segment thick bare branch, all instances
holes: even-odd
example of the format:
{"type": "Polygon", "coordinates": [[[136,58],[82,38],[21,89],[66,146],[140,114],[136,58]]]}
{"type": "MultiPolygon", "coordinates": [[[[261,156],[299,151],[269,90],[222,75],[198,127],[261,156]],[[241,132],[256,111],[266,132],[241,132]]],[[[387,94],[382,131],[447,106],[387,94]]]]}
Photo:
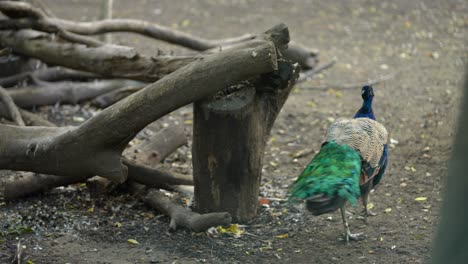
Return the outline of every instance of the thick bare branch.
{"type": "Polygon", "coordinates": [[[43,11],[30,5],[29,3],[13,1],[4,1],[0,3],[0,11],[13,19],[7,20],[3,20],[0,25],[0,29],[12,29],[31,28],[50,33],[57,33],[62,38],[69,41],[91,46],[96,47],[104,45],[104,43],[94,39],[76,34],[65,30],[56,24],[51,22],[43,11]],[[16,19],[14,18],[19,16],[20,18],[16,19]]]}
{"type": "Polygon", "coordinates": [[[31,171],[41,173],[67,176],[98,175],[105,177],[117,182],[123,182],[127,176],[127,167],[121,163],[121,154],[126,145],[136,134],[148,124],[176,109],[191,102],[196,101],[241,81],[251,78],[260,74],[270,72],[277,68],[277,61],[275,47],[271,42],[266,41],[252,48],[236,49],[212,55],[183,67],[176,72],[148,86],[144,89],[107,108],[81,125],[76,128],[15,127],[0,125],[0,138],[12,138],[13,134],[17,140],[13,141],[0,141],[0,167],[6,169],[31,171]]]}
{"type": "Polygon", "coordinates": [[[93,72],[108,77],[114,77],[132,79],[144,81],[155,81],[172,72],[202,57],[198,56],[179,56],[181,57],[167,56],[147,57],[140,54],[134,49],[129,47],[113,45],[108,45],[97,47],[88,47],[83,45],[60,42],[55,39],[48,34],[30,30],[22,30],[18,31],[0,31],[0,45],[10,47],[16,52],[28,56],[37,58],[49,64],[59,65],[78,70],[93,72]]]}
{"type": "MultiPolygon", "coordinates": [[[[23,120],[24,120],[25,124],[29,126],[55,126],[54,124],[44,119],[36,114],[29,112],[20,108],[18,108],[19,111],[23,120]]],[[[0,116],[8,118],[9,115],[8,110],[4,105],[0,104],[0,116]]]]}
{"type": "MultiPolygon", "coordinates": [[[[131,32],[140,34],[194,50],[201,51],[213,50],[212,51],[229,49],[241,43],[263,38],[262,34],[255,35],[247,34],[243,36],[229,39],[213,40],[208,40],[162,26],[139,20],[127,19],[112,19],[90,22],[77,22],[55,18],[47,18],[41,13],[31,10],[26,11],[36,18],[29,21],[7,21],[3,27],[5,29],[31,28],[47,32],[51,32],[51,28],[57,28],[78,34],[85,35],[92,35],[113,32],[131,32]]],[[[290,43],[289,48],[283,51],[283,55],[290,60],[299,63],[303,69],[312,69],[318,64],[318,52],[304,47],[298,44],[290,43]]],[[[0,4],[0,10],[5,9],[0,4]]],[[[21,8],[25,9],[24,4],[21,8]]]]}
{"type": "Polygon", "coordinates": [[[124,155],[135,162],[151,167],[157,166],[166,156],[177,148],[187,143],[187,135],[183,125],[175,125],[162,129],[147,139],[140,141],[140,143],[129,148],[124,151],[124,155]]]}
{"type": "MultiPolygon", "coordinates": [[[[147,140],[143,140],[138,144],[126,149],[123,154],[126,158],[121,159],[123,163],[128,169],[128,180],[136,182],[157,188],[172,189],[172,185],[181,184],[188,184],[193,185],[193,180],[192,176],[178,174],[160,170],[154,168],[167,156],[179,147],[187,143],[187,139],[183,126],[172,126],[164,128],[159,131],[147,140]],[[146,167],[142,165],[151,166],[146,167]]],[[[94,194],[101,194],[110,191],[119,185],[113,183],[106,179],[99,176],[95,176],[86,182],[94,194]]]]}
{"type": "Polygon", "coordinates": [[[170,223],[170,229],[175,230],[179,227],[186,228],[195,232],[200,232],[205,231],[211,227],[222,225],[222,226],[231,224],[232,219],[230,214],[226,212],[199,214],[191,211],[181,205],[181,204],[166,196],[163,192],[153,189],[148,192],[144,200],[147,204],[171,218],[170,223]]]}
{"type": "Polygon", "coordinates": [[[24,80],[31,79],[38,79],[44,81],[50,81],[73,80],[86,80],[99,78],[99,75],[93,74],[88,72],[78,71],[57,66],[55,67],[43,68],[33,71],[24,72],[14,75],[8,77],[0,78],[0,85],[6,87],[12,86],[24,80]]]}
{"type": "Polygon", "coordinates": [[[134,93],[140,90],[145,87],[137,86],[133,86],[135,87],[124,87],[107,93],[99,96],[92,100],[91,103],[94,106],[100,108],[105,108],[113,104],[134,93]]]}
{"type": "Polygon", "coordinates": [[[0,86],[0,103],[5,107],[7,116],[5,117],[7,118],[14,121],[17,125],[21,126],[25,126],[25,123],[17,107],[14,102],[14,101],[9,94],[4,88],[0,86]]]}
{"type": "Polygon", "coordinates": [[[146,36],[189,48],[194,50],[203,51],[214,47],[242,42],[254,38],[254,35],[245,35],[235,38],[216,40],[208,40],[162,26],[144,21],[131,19],[109,19],[91,22],[76,22],[55,18],[49,18],[40,10],[26,3],[20,3],[12,1],[0,2],[0,11],[13,18],[18,17],[23,18],[28,16],[35,19],[41,19],[36,21],[30,20],[20,20],[3,25],[3,29],[33,28],[38,30],[50,32],[50,27],[60,28],[73,33],[84,35],[93,35],[114,32],[131,32],[141,34],[146,36]]]}
{"type": "MultiPolygon", "coordinates": [[[[5,178],[0,186],[5,187],[1,192],[5,200],[14,200],[26,196],[42,192],[56,187],[63,186],[86,181],[89,176],[85,175],[72,177],[37,174],[27,172],[19,176],[16,175],[5,178]]],[[[191,177],[183,175],[175,176],[169,173],[143,167],[143,174],[139,175],[142,171],[141,166],[133,162],[127,162],[125,158],[122,162],[129,168],[128,179],[131,180],[135,179],[141,183],[147,183],[151,186],[159,188],[172,188],[171,184],[189,184],[191,181],[191,177]],[[163,173],[163,177],[158,177],[157,180],[152,177],[163,173]],[[164,182],[166,180],[169,182],[164,182]]],[[[176,149],[182,144],[186,143],[186,137],[175,136],[179,140],[173,139],[167,140],[167,137],[154,137],[153,140],[159,142],[152,145],[157,146],[162,146],[162,149],[153,149],[160,154],[157,159],[162,160],[176,149]]],[[[100,182],[95,184],[93,192],[101,193],[103,188],[102,184],[107,185],[114,184],[99,176],[100,182]]],[[[155,134],[169,134],[171,131],[173,135],[179,134],[179,131],[174,131],[173,128],[167,128],[155,134]]],[[[45,123],[44,126],[56,126],[51,123],[45,123]]],[[[92,189],[93,185],[89,182],[88,188],[92,189]]],[[[174,128],[179,130],[179,127],[174,128]]]]}
{"type": "Polygon", "coordinates": [[[175,173],[153,168],[149,168],[138,164],[128,159],[123,159],[123,163],[128,167],[129,171],[129,175],[132,175],[129,179],[142,184],[153,187],[157,188],[168,189],[172,185],[193,185],[193,176],[189,175],[175,173]]]}
{"type": "Polygon", "coordinates": [[[7,16],[11,18],[16,18],[29,17],[38,19],[42,19],[47,17],[47,15],[41,10],[29,4],[30,3],[15,1],[0,1],[0,11],[7,16]]]}
{"type": "Polygon", "coordinates": [[[54,124],[45,119],[44,119],[38,115],[22,109],[20,109],[20,112],[27,126],[42,126],[49,127],[54,126],[54,124]]]}
{"type": "Polygon", "coordinates": [[[49,83],[41,82],[43,87],[26,87],[8,90],[8,93],[18,106],[26,108],[34,106],[51,105],[58,103],[67,103],[74,104],[95,98],[95,97],[120,88],[136,85],[142,85],[142,83],[136,81],[113,79],[115,80],[104,80],[89,82],[59,82],[49,83]]]}

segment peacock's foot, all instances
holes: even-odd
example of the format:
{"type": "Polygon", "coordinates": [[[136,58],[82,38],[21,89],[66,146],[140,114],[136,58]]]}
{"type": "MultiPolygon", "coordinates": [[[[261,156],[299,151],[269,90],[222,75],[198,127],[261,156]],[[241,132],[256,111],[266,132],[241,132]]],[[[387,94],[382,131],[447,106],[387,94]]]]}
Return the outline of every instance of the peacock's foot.
{"type": "Polygon", "coordinates": [[[368,216],[375,216],[378,214],[374,212],[369,209],[366,210],[364,210],[364,213],[368,216]]]}
{"type": "Polygon", "coordinates": [[[368,224],[368,217],[371,216],[375,216],[378,214],[374,212],[369,209],[365,208],[362,212],[363,216],[363,220],[366,225],[368,224]]]}
{"type": "Polygon", "coordinates": [[[361,233],[352,233],[348,230],[345,235],[346,243],[349,243],[349,241],[357,241],[362,240],[364,239],[364,235],[361,231],[361,233]]]}

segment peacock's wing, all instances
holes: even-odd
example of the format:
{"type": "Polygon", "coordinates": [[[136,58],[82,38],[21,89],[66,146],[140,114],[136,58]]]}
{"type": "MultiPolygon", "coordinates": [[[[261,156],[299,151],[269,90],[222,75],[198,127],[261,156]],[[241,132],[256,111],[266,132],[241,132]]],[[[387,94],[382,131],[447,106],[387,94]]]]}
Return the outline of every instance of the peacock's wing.
{"type": "Polygon", "coordinates": [[[383,125],[374,120],[366,118],[351,119],[341,118],[331,124],[327,132],[326,141],[334,141],[339,144],[351,146],[354,149],[360,154],[364,162],[368,162],[371,167],[375,168],[378,166],[382,156],[384,147],[387,143],[388,137],[388,133],[383,125]]]}
{"type": "Polygon", "coordinates": [[[354,205],[356,202],[356,198],[360,196],[359,180],[361,169],[361,158],[357,152],[349,146],[345,145],[341,145],[334,142],[328,142],[322,146],[320,151],[312,160],[292,185],[290,189],[290,200],[294,201],[307,199],[319,195],[323,195],[326,197],[340,197],[349,201],[354,205]]]}
{"type": "Polygon", "coordinates": [[[376,186],[381,180],[386,169],[388,161],[388,155],[389,149],[388,151],[388,146],[387,143],[384,147],[382,157],[381,155],[381,159],[379,162],[380,169],[375,177],[374,176],[373,182],[373,186],[376,186]]]}
{"type": "Polygon", "coordinates": [[[348,119],[344,118],[336,120],[336,121],[328,128],[326,140],[330,141],[332,140],[340,144],[347,144],[357,151],[361,155],[363,163],[362,168],[363,173],[361,180],[361,186],[372,180],[375,186],[381,179],[386,166],[388,153],[387,141],[388,139],[388,133],[383,125],[374,120],[368,118],[348,119]]]}

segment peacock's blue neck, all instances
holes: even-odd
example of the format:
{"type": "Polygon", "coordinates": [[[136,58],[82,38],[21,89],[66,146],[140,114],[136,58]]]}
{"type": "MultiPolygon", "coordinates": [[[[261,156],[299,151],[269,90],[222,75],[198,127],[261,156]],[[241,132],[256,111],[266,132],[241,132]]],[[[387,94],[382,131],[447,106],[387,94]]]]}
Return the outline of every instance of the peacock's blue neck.
{"type": "Polygon", "coordinates": [[[375,120],[375,118],[372,107],[372,98],[368,98],[368,99],[364,101],[362,106],[355,115],[354,118],[369,118],[375,120]]]}

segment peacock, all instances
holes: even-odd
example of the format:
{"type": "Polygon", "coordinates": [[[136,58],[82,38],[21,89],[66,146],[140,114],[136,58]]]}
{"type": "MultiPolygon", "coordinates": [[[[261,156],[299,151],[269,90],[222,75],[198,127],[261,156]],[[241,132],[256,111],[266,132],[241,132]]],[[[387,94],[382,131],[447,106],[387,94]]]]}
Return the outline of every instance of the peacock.
{"type": "Polygon", "coordinates": [[[362,198],[364,209],[364,219],[367,224],[367,215],[374,215],[367,208],[369,193],[381,180],[386,168],[388,159],[388,150],[387,143],[388,133],[384,126],[376,121],[372,107],[372,102],[374,95],[373,88],[369,86],[364,86],[361,91],[363,102],[362,106],[355,115],[353,119],[345,118],[338,119],[329,126],[325,140],[319,152],[311,161],[296,180],[292,184],[289,191],[289,200],[294,203],[305,201],[306,207],[314,216],[332,212],[340,209],[345,232],[346,242],[361,238],[362,233],[355,234],[351,233],[345,214],[344,208],[347,201],[356,206],[358,198],[362,198]]]}

